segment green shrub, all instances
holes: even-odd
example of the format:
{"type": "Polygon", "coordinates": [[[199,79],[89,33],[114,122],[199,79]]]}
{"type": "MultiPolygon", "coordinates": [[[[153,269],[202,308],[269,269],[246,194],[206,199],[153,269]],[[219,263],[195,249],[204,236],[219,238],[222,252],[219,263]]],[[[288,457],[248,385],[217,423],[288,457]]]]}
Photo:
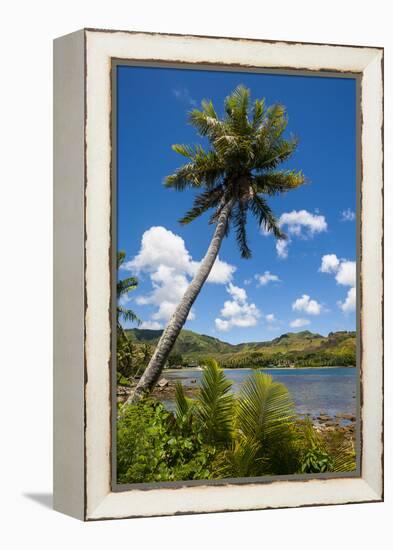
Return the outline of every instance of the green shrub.
{"type": "Polygon", "coordinates": [[[202,435],[196,431],[187,436],[183,434],[172,413],[168,412],[162,404],[149,400],[133,405],[127,405],[122,412],[122,416],[118,421],[117,440],[118,483],[139,483],[153,481],[166,481],[200,479],[207,479],[211,476],[208,467],[214,455],[214,448],[203,444],[202,435]]]}

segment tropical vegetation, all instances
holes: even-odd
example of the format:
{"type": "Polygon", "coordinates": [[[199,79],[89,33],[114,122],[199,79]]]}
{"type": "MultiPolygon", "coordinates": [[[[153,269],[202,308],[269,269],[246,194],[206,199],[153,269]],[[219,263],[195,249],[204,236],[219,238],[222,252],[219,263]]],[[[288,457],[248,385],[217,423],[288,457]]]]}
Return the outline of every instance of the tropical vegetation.
{"type": "Polygon", "coordinates": [[[270,475],[299,474],[351,471],[355,469],[355,454],[353,443],[338,431],[328,435],[319,433],[309,419],[301,419],[296,416],[291,396],[284,385],[273,380],[271,376],[261,372],[255,372],[244,382],[237,397],[232,393],[230,381],[214,359],[209,359],[204,370],[197,396],[192,399],[186,396],[182,384],[176,385],[175,409],[172,413],[160,403],[149,397],[141,399],[137,403],[122,405],[117,427],[117,474],[119,483],[137,483],[153,481],[165,481],[253,477],[270,475]]]}

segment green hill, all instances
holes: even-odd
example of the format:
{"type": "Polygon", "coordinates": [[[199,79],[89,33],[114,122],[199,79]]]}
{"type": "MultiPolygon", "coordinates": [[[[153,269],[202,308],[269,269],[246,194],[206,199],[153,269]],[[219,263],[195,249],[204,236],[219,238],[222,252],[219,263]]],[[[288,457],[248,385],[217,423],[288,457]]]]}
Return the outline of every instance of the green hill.
{"type": "MultiPolygon", "coordinates": [[[[286,333],[270,341],[251,342],[234,345],[209,336],[200,334],[187,330],[181,330],[171,355],[184,365],[198,363],[205,357],[210,356],[215,357],[225,367],[266,367],[293,366],[303,367],[332,366],[352,366],[356,364],[356,333],[344,331],[331,333],[326,337],[309,331],[293,332],[286,333]]],[[[127,334],[132,342],[148,344],[154,347],[162,334],[162,330],[128,329],[127,334]]]]}

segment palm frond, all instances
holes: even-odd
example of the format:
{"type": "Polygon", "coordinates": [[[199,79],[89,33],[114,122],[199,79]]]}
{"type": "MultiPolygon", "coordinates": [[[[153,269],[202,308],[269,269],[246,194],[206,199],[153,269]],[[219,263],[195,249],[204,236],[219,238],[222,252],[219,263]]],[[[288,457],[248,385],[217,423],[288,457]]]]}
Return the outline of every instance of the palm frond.
{"type": "Polygon", "coordinates": [[[258,171],[266,171],[275,169],[292,155],[298,146],[298,140],[295,136],[290,139],[277,139],[270,143],[266,144],[264,136],[261,143],[260,138],[256,141],[255,150],[255,163],[254,168],[258,171]]]}
{"type": "Polygon", "coordinates": [[[182,191],[188,187],[195,188],[200,188],[203,183],[203,179],[200,174],[196,171],[194,161],[189,163],[185,164],[175,171],[175,173],[167,176],[164,181],[165,187],[172,187],[178,191],[182,191]]]}
{"type": "Polygon", "coordinates": [[[240,85],[225,99],[224,106],[228,117],[227,122],[230,128],[238,135],[245,134],[249,134],[251,131],[248,118],[248,111],[250,96],[250,90],[242,85],[240,85]]]}
{"type": "Polygon", "coordinates": [[[189,121],[191,125],[193,125],[201,136],[206,136],[210,139],[213,140],[221,135],[225,132],[225,123],[212,114],[210,107],[206,111],[204,106],[202,106],[202,111],[195,109],[190,112],[189,117],[189,121]]]}
{"type": "Polygon", "coordinates": [[[257,192],[270,195],[274,195],[285,192],[289,190],[295,189],[305,183],[305,176],[301,171],[287,170],[283,170],[281,171],[269,172],[262,175],[257,175],[253,177],[253,183],[255,184],[257,192]]]}
{"type": "Polygon", "coordinates": [[[270,375],[258,372],[252,375],[243,383],[238,402],[238,424],[241,431],[246,437],[252,437],[259,441],[262,446],[268,446],[273,439],[278,438],[283,430],[287,430],[288,425],[294,418],[294,406],[287,388],[282,384],[274,381],[270,375]]]}
{"type": "Polygon", "coordinates": [[[126,255],[125,251],[121,251],[123,250],[119,251],[118,250],[117,257],[117,269],[119,269],[121,267],[125,260],[126,255]]]}
{"type": "Polygon", "coordinates": [[[172,150],[177,153],[185,157],[190,159],[194,159],[195,155],[195,150],[192,146],[188,145],[180,144],[173,144],[172,146],[172,150]]]}
{"type": "Polygon", "coordinates": [[[177,418],[182,419],[188,415],[190,410],[190,400],[188,400],[185,394],[183,386],[180,381],[176,381],[175,390],[175,413],[177,418]]]}
{"type": "Polygon", "coordinates": [[[252,122],[254,130],[258,130],[261,123],[262,123],[265,113],[265,101],[264,99],[258,100],[260,99],[256,99],[254,102],[253,111],[252,122]]]}
{"type": "Polygon", "coordinates": [[[231,445],[229,448],[222,451],[218,455],[214,464],[215,477],[220,478],[237,478],[255,476],[259,475],[264,459],[258,456],[260,447],[258,442],[253,438],[240,435],[231,445]]]}
{"type": "Polygon", "coordinates": [[[332,464],[333,462],[332,470],[336,472],[348,472],[356,470],[356,453],[352,442],[345,442],[340,446],[332,454],[332,464]]]}
{"type": "Polygon", "coordinates": [[[208,189],[204,192],[198,195],[194,200],[193,206],[179,221],[183,226],[193,221],[205,212],[211,208],[217,207],[222,200],[223,192],[223,186],[219,186],[213,189],[208,189]]]}
{"type": "Polygon", "coordinates": [[[232,383],[225,376],[224,372],[218,365],[216,361],[212,360],[205,366],[200,385],[200,391],[196,401],[195,414],[201,426],[202,434],[207,442],[224,443],[230,440],[233,425],[234,407],[234,398],[230,391],[232,383]]]}
{"type": "Polygon", "coordinates": [[[222,176],[225,172],[225,168],[215,152],[213,151],[206,151],[200,146],[193,148],[182,145],[177,145],[173,147],[175,151],[184,156],[192,155],[192,161],[182,166],[173,174],[166,177],[164,183],[166,187],[172,187],[178,191],[183,191],[186,187],[195,188],[199,188],[203,186],[212,187],[222,176]]]}
{"type": "Polygon", "coordinates": [[[233,223],[235,228],[237,243],[241,253],[241,257],[247,259],[251,258],[251,251],[248,245],[247,238],[246,230],[247,220],[247,205],[243,202],[239,202],[236,209],[233,214],[233,223]]]}
{"type": "Polygon", "coordinates": [[[285,239],[286,235],[284,234],[279,226],[278,222],[270,208],[264,198],[260,197],[255,193],[250,202],[250,209],[252,213],[256,218],[260,226],[268,232],[273,234],[276,238],[281,239],[285,239]]]}
{"type": "Polygon", "coordinates": [[[131,309],[124,308],[123,306],[118,305],[117,308],[117,314],[118,318],[121,318],[122,320],[136,323],[140,325],[142,321],[141,320],[131,309]]]}
{"type": "Polygon", "coordinates": [[[136,277],[130,277],[125,279],[119,280],[117,282],[117,297],[119,298],[126,293],[135,289],[138,285],[138,281],[136,277]]]}

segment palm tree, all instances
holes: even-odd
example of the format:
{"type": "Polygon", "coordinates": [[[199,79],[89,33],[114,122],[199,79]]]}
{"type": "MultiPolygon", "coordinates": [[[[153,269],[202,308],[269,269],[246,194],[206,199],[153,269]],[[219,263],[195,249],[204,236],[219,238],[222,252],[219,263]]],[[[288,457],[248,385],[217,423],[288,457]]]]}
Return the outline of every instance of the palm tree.
{"type": "MultiPolygon", "coordinates": [[[[117,326],[122,336],[126,336],[124,330],[119,320],[134,322],[140,324],[141,322],[137,315],[130,309],[126,308],[119,303],[120,299],[131,291],[135,290],[138,284],[138,280],[134,277],[129,277],[122,280],[118,279],[117,284],[117,326]]],[[[125,260],[125,251],[119,251],[117,255],[117,269],[120,269],[125,260]]]]}
{"type": "Polygon", "coordinates": [[[267,202],[267,197],[279,194],[298,187],[304,183],[305,179],[302,173],[291,170],[277,170],[278,166],[292,155],[297,146],[297,138],[284,138],[287,121],[285,108],[278,104],[266,108],[263,100],[256,100],[250,107],[250,91],[243,86],[238,86],[231,95],[226,98],[224,103],[225,113],[223,118],[219,118],[211,101],[203,100],[201,108],[191,111],[189,119],[200,135],[208,139],[211,147],[206,151],[202,146],[172,145],[173,150],[190,160],[165,179],[165,185],[178,191],[190,188],[198,191],[192,207],[179,222],[186,225],[211,209],[210,223],[215,226],[214,233],[206,254],[198,270],[171,318],[142,377],[129,401],[134,402],[150,392],[158,380],[167,359],[194,303],[216,260],[223,240],[233,226],[242,258],[251,258],[251,251],[247,243],[246,225],[249,212],[255,217],[259,225],[279,239],[285,238],[275,217],[267,202]]]}

